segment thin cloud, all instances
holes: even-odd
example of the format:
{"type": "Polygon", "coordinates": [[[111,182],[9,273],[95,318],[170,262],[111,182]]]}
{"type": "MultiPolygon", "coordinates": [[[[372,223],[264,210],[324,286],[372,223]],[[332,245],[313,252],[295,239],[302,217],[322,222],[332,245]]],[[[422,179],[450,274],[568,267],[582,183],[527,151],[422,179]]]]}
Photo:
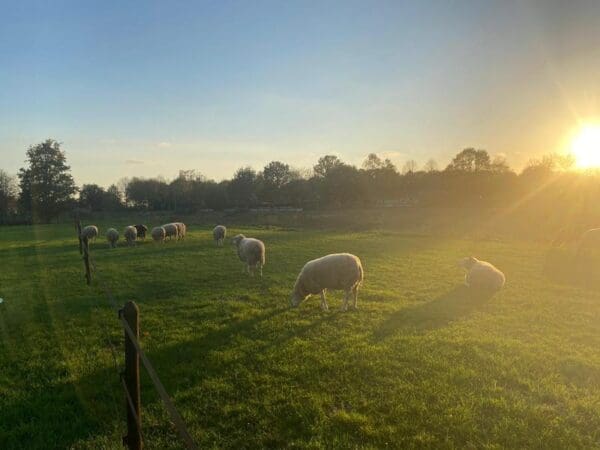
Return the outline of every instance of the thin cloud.
{"type": "Polygon", "coordinates": [[[170,148],[172,145],[172,143],[167,141],[162,141],[164,142],[160,142],[156,145],[160,148],[170,148]]]}
{"type": "Polygon", "coordinates": [[[131,159],[127,159],[125,162],[126,164],[131,165],[137,165],[144,164],[144,162],[143,160],[131,159]]]}

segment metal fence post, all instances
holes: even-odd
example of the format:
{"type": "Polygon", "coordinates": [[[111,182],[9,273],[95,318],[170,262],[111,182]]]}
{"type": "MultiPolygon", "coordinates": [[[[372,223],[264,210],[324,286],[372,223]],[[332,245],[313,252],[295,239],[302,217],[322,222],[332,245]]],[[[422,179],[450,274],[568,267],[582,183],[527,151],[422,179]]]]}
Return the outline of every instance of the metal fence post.
{"type": "Polygon", "coordinates": [[[79,250],[80,254],[83,254],[82,238],[81,233],[82,229],[81,226],[81,222],[82,221],[78,220],[76,222],[76,227],[78,234],[79,246],[79,250]]]}
{"type": "MultiPolygon", "coordinates": [[[[124,379],[128,395],[126,391],[127,429],[127,434],[123,439],[123,443],[131,450],[142,450],[141,419],[141,402],[140,379],[140,358],[135,346],[126,330],[125,332],[125,368],[124,379]]],[[[120,312],[122,316],[128,324],[137,339],[139,339],[139,310],[136,304],[132,301],[128,301],[120,312]]]]}

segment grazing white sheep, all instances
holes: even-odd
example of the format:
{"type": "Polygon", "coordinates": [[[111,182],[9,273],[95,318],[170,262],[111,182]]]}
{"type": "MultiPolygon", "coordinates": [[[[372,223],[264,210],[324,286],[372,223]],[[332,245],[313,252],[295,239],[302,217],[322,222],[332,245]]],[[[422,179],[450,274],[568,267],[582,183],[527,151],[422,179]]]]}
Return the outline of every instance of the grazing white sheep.
{"type": "Polygon", "coordinates": [[[180,222],[176,222],[173,224],[177,227],[178,235],[178,239],[184,239],[186,234],[187,228],[185,224],[180,222]]]}
{"type": "Polygon", "coordinates": [[[465,284],[470,287],[488,291],[496,291],[502,288],[505,283],[505,276],[500,270],[490,263],[485,261],[481,261],[474,257],[467,257],[460,260],[459,265],[467,271],[465,278],[465,284]]]}
{"type": "Polygon", "coordinates": [[[135,227],[133,226],[126,226],[123,233],[125,240],[126,240],[128,245],[135,245],[136,243],[137,235],[137,231],[135,227]]]}
{"type": "Polygon", "coordinates": [[[588,254],[600,251],[600,228],[588,229],[583,235],[582,235],[578,246],[577,253],[578,256],[582,256],[588,254]]]}
{"type": "Polygon", "coordinates": [[[109,247],[114,248],[117,246],[117,242],[119,238],[119,234],[117,230],[113,228],[109,228],[106,233],[106,237],[109,244],[109,247]]]}
{"type": "Polygon", "coordinates": [[[152,228],[151,235],[154,241],[157,241],[164,242],[166,236],[166,232],[164,227],[161,226],[159,227],[152,228]]]}
{"type": "Polygon", "coordinates": [[[217,225],[213,230],[213,236],[215,241],[218,246],[222,246],[224,242],[226,235],[226,231],[227,233],[226,227],[222,225],[217,225]]]}
{"type": "Polygon", "coordinates": [[[164,236],[170,239],[174,238],[173,237],[177,240],[179,236],[179,229],[176,224],[172,223],[171,223],[161,226],[165,229],[166,235],[164,236]]]}
{"type": "Polygon", "coordinates": [[[89,240],[95,240],[95,239],[98,235],[99,234],[98,227],[94,225],[90,225],[85,227],[81,230],[81,238],[87,238],[89,242],[89,240]]]}
{"type": "Polygon", "coordinates": [[[332,254],[307,262],[302,269],[297,278],[290,298],[291,306],[296,307],[310,295],[320,294],[322,310],[328,310],[325,293],[327,289],[345,291],[343,310],[347,310],[350,295],[353,295],[353,307],[357,308],[358,289],[363,280],[364,271],[360,260],[357,256],[347,253],[332,254]]]}
{"type": "Polygon", "coordinates": [[[263,242],[257,239],[251,238],[246,238],[242,233],[232,238],[232,242],[237,248],[238,257],[241,261],[246,263],[245,270],[249,275],[252,267],[252,274],[253,276],[257,267],[262,278],[262,270],[265,263],[265,247],[263,242]]]}

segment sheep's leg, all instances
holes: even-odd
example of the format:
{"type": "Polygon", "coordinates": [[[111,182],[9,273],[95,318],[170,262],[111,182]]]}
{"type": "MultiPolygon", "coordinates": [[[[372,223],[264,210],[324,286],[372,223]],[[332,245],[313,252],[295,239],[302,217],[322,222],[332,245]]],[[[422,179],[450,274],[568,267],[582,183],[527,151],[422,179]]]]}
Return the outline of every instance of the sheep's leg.
{"type": "Polygon", "coordinates": [[[345,291],[344,294],[344,300],[343,307],[343,311],[347,311],[348,307],[348,306],[350,291],[345,291]]]}
{"type": "Polygon", "coordinates": [[[260,278],[261,277],[262,279],[263,273],[263,268],[262,264],[259,263],[260,278]]]}
{"type": "Polygon", "coordinates": [[[321,307],[324,311],[328,311],[328,305],[326,301],[325,290],[322,290],[320,294],[321,298],[321,307]]]}
{"type": "Polygon", "coordinates": [[[354,309],[357,309],[358,290],[358,286],[355,286],[353,289],[352,294],[353,292],[353,305],[354,309]]]}

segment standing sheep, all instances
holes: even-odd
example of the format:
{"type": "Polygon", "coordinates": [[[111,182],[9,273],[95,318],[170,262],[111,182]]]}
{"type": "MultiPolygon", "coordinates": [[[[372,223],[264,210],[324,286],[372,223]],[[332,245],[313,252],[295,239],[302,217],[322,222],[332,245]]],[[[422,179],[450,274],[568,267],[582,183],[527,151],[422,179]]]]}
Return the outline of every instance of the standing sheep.
{"type": "Polygon", "coordinates": [[[222,246],[224,242],[226,235],[226,231],[227,233],[226,227],[222,225],[217,225],[213,230],[213,236],[217,246],[222,246]]]}
{"type": "Polygon", "coordinates": [[[165,230],[166,233],[165,237],[167,237],[170,239],[174,238],[173,237],[177,240],[179,236],[178,228],[174,223],[170,223],[162,226],[165,230]]]}
{"type": "Polygon", "coordinates": [[[474,257],[465,257],[458,264],[467,271],[465,278],[465,283],[468,287],[485,291],[494,292],[499,290],[505,285],[505,275],[497,268],[489,262],[481,261],[474,257]]]}
{"type": "Polygon", "coordinates": [[[187,231],[187,228],[185,224],[180,222],[176,222],[173,224],[177,227],[178,235],[178,239],[184,239],[187,231]]]}
{"type": "Polygon", "coordinates": [[[357,309],[358,290],[363,280],[364,273],[361,261],[357,256],[347,253],[341,253],[327,255],[317,259],[307,262],[302,269],[297,278],[290,298],[291,306],[296,307],[310,295],[320,294],[322,310],[328,310],[325,293],[327,289],[345,291],[343,310],[347,311],[350,295],[353,295],[353,308],[357,309]]]}
{"type": "Polygon", "coordinates": [[[119,239],[119,234],[117,230],[113,228],[109,228],[106,233],[106,237],[110,248],[116,248],[118,239],[119,239]]]}
{"type": "Polygon", "coordinates": [[[133,226],[136,228],[137,233],[137,237],[141,239],[145,239],[148,229],[146,225],[142,224],[137,224],[133,226]]]}
{"type": "Polygon", "coordinates": [[[581,256],[588,255],[600,251],[600,228],[594,228],[586,231],[581,237],[578,247],[577,252],[577,256],[581,256]]]}
{"type": "Polygon", "coordinates": [[[160,227],[156,227],[152,229],[151,234],[152,237],[154,241],[159,241],[163,244],[166,236],[166,232],[163,226],[160,227]]]}
{"type": "Polygon", "coordinates": [[[241,261],[246,263],[246,271],[249,275],[251,272],[250,268],[252,268],[252,276],[258,266],[261,278],[262,276],[262,270],[265,263],[265,247],[263,242],[257,239],[251,238],[246,238],[242,233],[232,238],[232,242],[237,248],[238,257],[241,261]]]}
{"type": "Polygon", "coordinates": [[[89,242],[89,240],[95,240],[96,238],[99,234],[98,227],[94,225],[90,225],[85,227],[81,230],[81,238],[87,238],[89,242]]]}
{"type": "Polygon", "coordinates": [[[126,241],[128,245],[135,245],[135,243],[137,236],[137,231],[135,227],[133,226],[126,226],[124,230],[123,234],[126,241]]]}

